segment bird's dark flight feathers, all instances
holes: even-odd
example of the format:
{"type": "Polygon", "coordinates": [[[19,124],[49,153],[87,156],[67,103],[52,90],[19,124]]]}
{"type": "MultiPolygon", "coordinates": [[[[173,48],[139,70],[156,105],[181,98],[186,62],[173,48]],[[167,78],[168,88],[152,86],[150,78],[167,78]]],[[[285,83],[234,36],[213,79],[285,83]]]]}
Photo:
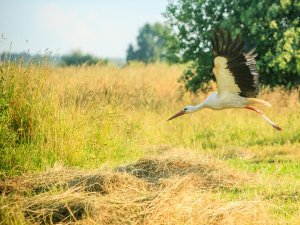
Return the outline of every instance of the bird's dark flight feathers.
{"type": "Polygon", "coordinates": [[[256,97],[258,93],[259,89],[259,75],[256,69],[256,63],[255,58],[258,54],[255,54],[255,47],[251,49],[247,49],[243,40],[241,40],[239,34],[233,39],[229,30],[226,35],[223,29],[221,29],[216,32],[214,30],[211,40],[213,51],[215,57],[221,56],[227,58],[227,65],[229,70],[234,77],[235,82],[238,86],[240,90],[240,96],[247,97],[256,97]]]}

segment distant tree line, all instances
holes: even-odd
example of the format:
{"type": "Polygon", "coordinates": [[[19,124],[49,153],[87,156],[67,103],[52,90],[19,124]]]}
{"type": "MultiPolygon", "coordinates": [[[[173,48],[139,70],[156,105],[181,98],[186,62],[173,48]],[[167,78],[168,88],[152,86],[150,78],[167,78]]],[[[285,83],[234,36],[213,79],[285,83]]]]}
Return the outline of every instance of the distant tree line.
{"type": "Polygon", "coordinates": [[[4,52],[0,54],[0,61],[4,62],[5,61],[16,62],[20,62],[26,65],[31,64],[29,63],[36,64],[42,64],[46,62],[57,66],[73,66],[88,65],[86,66],[98,64],[101,65],[105,65],[111,62],[118,65],[122,65],[123,61],[119,59],[102,59],[94,56],[90,54],[84,54],[79,50],[75,50],[68,54],[60,56],[54,56],[50,54],[46,54],[44,55],[38,54],[32,55],[26,52],[22,53],[12,53],[4,52]]]}
{"type": "Polygon", "coordinates": [[[7,61],[14,62],[23,63],[21,64],[27,65],[31,63],[36,64],[42,64],[46,61],[51,63],[52,64],[56,65],[59,61],[59,57],[49,55],[45,54],[46,55],[38,54],[32,55],[26,52],[18,53],[14,53],[4,52],[0,54],[0,61],[3,62],[7,61]]]}

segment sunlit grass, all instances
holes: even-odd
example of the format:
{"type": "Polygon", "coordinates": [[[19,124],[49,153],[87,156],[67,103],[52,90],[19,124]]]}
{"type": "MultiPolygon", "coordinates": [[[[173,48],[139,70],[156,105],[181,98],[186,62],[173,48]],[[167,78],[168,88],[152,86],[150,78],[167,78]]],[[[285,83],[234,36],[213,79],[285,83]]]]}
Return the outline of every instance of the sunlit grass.
{"type": "Polygon", "coordinates": [[[288,92],[278,88],[273,91],[263,90],[260,97],[272,103],[273,107],[269,108],[260,107],[262,111],[283,128],[283,132],[276,131],[255,113],[241,109],[217,111],[206,109],[190,115],[186,115],[171,121],[166,121],[170,116],[182,109],[185,105],[196,104],[203,100],[207,94],[201,93],[194,95],[182,92],[177,81],[185,66],[157,64],[150,65],[134,64],[120,68],[109,66],[54,68],[46,66],[33,66],[23,67],[19,65],[1,64],[1,116],[0,143],[1,147],[0,164],[0,177],[8,179],[13,175],[43,171],[58,165],[65,167],[92,169],[103,167],[114,168],[120,165],[134,162],[143,157],[155,156],[174,148],[219,159],[226,166],[251,174],[256,182],[253,186],[219,190],[215,193],[226,201],[262,199],[272,204],[273,216],[278,220],[290,222],[297,220],[300,208],[300,175],[300,115],[299,94],[296,90],[288,92]]]}

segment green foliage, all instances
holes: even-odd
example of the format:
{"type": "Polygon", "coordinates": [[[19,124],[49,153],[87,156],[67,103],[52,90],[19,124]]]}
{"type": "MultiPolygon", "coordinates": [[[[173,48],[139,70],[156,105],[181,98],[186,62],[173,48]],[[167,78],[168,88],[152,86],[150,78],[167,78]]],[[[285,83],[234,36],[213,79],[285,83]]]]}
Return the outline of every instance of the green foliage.
{"type": "Polygon", "coordinates": [[[239,33],[246,39],[256,43],[259,55],[258,60],[258,69],[261,75],[261,83],[272,86],[283,85],[288,88],[294,87],[300,84],[300,55],[299,42],[300,30],[299,25],[300,3],[292,0],[284,0],[278,1],[266,0],[254,1],[248,0],[244,1],[234,0],[178,0],[168,5],[166,16],[170,24],[176,32],[179,40],[179,50],[183,55],[184,62],[193,62],[190,68],[183,74],[182,79],[185,83],[187,89],[194,92],[200,88],[204,88],[206,83],[213,78],[212,69],[213,64],[211,51],[210,38],[212,29],[220,27],[228,29],[235,35],[239,33]]]}
{"type": "Polygon", "coordinates": [[[93,56],[89,54],[84,55],[80,50],[75,50],[69,55],[65,55],[61,57],[63,67],[64,66],[69,66],[74,65],[76,66],[84,64],[87,65],[103,64],[107,64],[108,63],[107,60],[102,60],[93,56]]]}
{"type": "Polygon", "coordinates": [[[140,29],[139,34],[137,38],[137,49],[135,49],[131,43],[129,46],[127,52],[127,62],[132,61],[141,61],[146,63],[150,63],[158,61],[166,61],[171,63],[175,63],[179,61],[179,59],[176,55],[174,50],[175,50],[174,46],[177,46],[177,40],[175,36],[171,35],[171,31],[168,27],[163,25],[159,23],[155,23],[154,25],[146,24],[140,29]]]}

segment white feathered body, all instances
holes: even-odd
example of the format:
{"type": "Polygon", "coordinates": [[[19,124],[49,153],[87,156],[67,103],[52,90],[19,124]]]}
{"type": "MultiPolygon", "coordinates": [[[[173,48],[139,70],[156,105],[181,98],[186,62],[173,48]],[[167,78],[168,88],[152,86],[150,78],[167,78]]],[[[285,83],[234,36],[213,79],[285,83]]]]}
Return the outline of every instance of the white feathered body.
{"type": "Polygon", "coordinates": [[[220,110],[230,108],[243,108],[249,104],[249,100],[246,98],[240,96],[233,93],[226,93],[218,94],[218,92],[213,92],[212,94],[207,97],[207,99],[202,103],[204,103],[204,107],[216,110],[220,110]]]}

